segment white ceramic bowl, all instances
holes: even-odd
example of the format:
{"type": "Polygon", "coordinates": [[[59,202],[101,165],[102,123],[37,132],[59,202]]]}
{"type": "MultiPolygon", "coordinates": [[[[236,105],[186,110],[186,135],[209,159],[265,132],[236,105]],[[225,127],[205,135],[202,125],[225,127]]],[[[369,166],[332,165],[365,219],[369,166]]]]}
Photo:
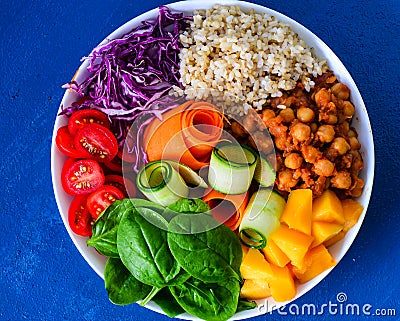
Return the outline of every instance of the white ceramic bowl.
{"type": "MultiPolygon", "coordinates": [[[[366,108],[355,82],[343,64],[330,48],[315,35],[300,24],[284,15],[262,6],[242,1],[228,0],[219,1],[211,0],[202,0],[200,1],[185,1],[173,3],[168,5],[172,10],[184,12],[190,14],[195,9],[207,9],[216,3],[225,4],[236,4],[246,11],[252,8],[257,12],[268,13],[289,24],[309,46],[314,48],[316,55],[325,59],[340,81],[348,86],[351,91],[351,100],[355,106],[355,115],[353,119],[353,125],[359,134],[359,140],[362,146],[361,151],[365,166],[361,173],[361,177],[366,181],[362,196],[357,200],[365,207],[358,222],[346,235],[343,239],[330,248],[330,252],[338,263],[341,260],[352,244],[360,228],[366,213],[371,194],[374,174],[374,149],[372,131],[366,108]]],[[[64,116],[56,118],[54,127],[51,154],[52,181],[56,200],[63,222],[71,238],[79,251],[88,263],[99,276],[103,278],[103,274],[106,258],[100,255],[92,248],[86,246],[86,238],[75,235],[70,229],[67,218],[69,205],[73,198],[64,192],[60,180],[61,170],[66,157],[60,153],[55,145],[55,134],[60,126],[66,125],[68,119],[64,116]]],[[[142,21],[154,18],[158,15],[158,9],[156,8],[129,21],[109,35],[102,43],[106,43],[108,39],[117,38],[128,32],[142,21]]],[[[269,312],[271,308],[278,308],[288,303],[277,303],[271,298],[258,302],[269,309],[262,308],[246,311],[236,314],[233,319],[245,319],[269,312]]],[[[332,270],[330,269],[308,282],[297,287],[297,294],[295,300],[317,285],[332,270]]],[[[85,61],[80,67],[74,78],[79,82],[86,78],[88,74],[86,68],[89,62],[85,61]]],[[[70,93],[67,89],[60,105],[68,106],[77,98],[76,94],[70,93]]],[[[163,314],[161,309],[151,301],[146,307],[163,314]]],[[[179,318],[195,320],[196,318],[188,314],[182,314],[179,318]]]]}

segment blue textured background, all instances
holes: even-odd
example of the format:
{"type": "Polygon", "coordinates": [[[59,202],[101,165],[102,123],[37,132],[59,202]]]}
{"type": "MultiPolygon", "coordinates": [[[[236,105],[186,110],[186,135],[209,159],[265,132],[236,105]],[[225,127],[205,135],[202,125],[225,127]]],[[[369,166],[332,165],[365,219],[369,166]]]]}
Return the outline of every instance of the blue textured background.
{"type": "MultiPolygon", "coordinates": [[[[0,221],[0,320],[169,320],[136,304],[128,307],[117,307],[109,303],[101,280],[78,253],[64,228],[53,196],[50,168],[50,151],[52,128],[63,92],[61,86],[71,78],[82,57],[115,28],[139,14],[167,2],[163,1],[82,0],[12,1],[0,0],[0,180],[1,184],[0,221]]],[[[400,319],[400,313],[400,241],[400,200],[398,189],[400,184],[399,147],[400,114],[399,110],[400,0],[354,1],[350,0],[332,1],[311,0],[295,1],[270,0],[257,2],[290,16],[307,27],[327,43],[344,63],[356,81],[368,110],[374,132],[376,152],[376,176],[372,198],[365,221],[358,236],[347,255],[326,279],[296,302],[321,304],[336,300],[336,293],[345,292],[350,303],[369,303],[375,308],[396,308],[397,317],[384,319],[400,319]]],[[[306,320],[306,316],[291,317],[275,315],[255,318],[253,320],[306,320]]],[[[357,317],[325,315],[319,320],[349,320],[357,317]]]]}

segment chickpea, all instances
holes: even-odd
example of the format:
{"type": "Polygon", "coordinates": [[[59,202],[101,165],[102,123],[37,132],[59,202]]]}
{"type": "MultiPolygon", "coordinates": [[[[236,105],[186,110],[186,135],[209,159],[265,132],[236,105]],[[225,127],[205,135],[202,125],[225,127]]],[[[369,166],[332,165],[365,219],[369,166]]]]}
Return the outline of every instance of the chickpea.
{"type": "Polygon", "coordinates": [[[349,141],[350,147],[352,150],[359,150],[361,147],[361,145],[356,137],[349,137],[349,141]]]}
{"type": "Polygon", "coordinates": [[[349,118],[353,117],[355,109],[354,105],[349,101],[345,101],[342,106],[343,110],[343,114],[348,118],[349,118]]]}
{"type": "Polygon", "coordinates": [[[332,94],[336,96],[339,99],[346,100],[348,99],[350,95],[350,91],[348,87],[344,84],[340,83],[336,83],[331,89],[332,94]]]}
{"type": "Polygon", "coordinates": [[[303,145],[301,148],[302,153],[304,160],[308,163],[315,163],[317,160],[318,159],[322,157],[322,152],[320,151],[316,148],[310,145],[303,145]]]}
{"type": "Polygon", "coordinates": [[[343,137],[338,137],[334,139],[330,147],[337,151],[339,155],[343,155],[347,153],[347,152],[350,148],[350,146],[347,142],[343,137]]]}
{"type": "Polygon", "coordinates": [[[239,123],[235,121],[234,120],[231,124],[231,126],[232,132],[235,137],[244,137],[248,134],[247,133],[243,126],[239,123]]]}
{"type": "Polygon", "coordinates": [[[285,169],[278,174],[278,178],[277,183],[278,189],[288,191],[297,184],[298,180],[293,177],[293,172],[289,169],[285,169]]]}
{"type": "Polygon", "coordinates": [[[350,186],[352,181],[351,180],[351,176],[349,172],[341,171],[342,172],[338,172],[335,176],[332,177],[330,181],[332,186],[333,187],[341,189],[348,189],[350,186]]]}
{"type": "Polygon", "coordinates": [[[328,117],[327,121],[325,121],[329,124],[333,125],[337,123],[338,122],[338,118],[337,115],[333,114],[329,114],[328,117]]]}
{"type": "Polygon", "coordinates": [[[284,163],[287,168],[293,169],[297,169],[301,167],[303,160],[303,159],[299,154],[295,153],[290,153],[290,154],[286,156],[284,163]]]}
{"type": "Polygon", "coordinates": [[[297,118],[301,121],[305,123],[311,122],[314,118],[315,115],[313,110],[310,108],[304,107],[302,107],[297,110],[297,118]]]}
{"type": "Polygon", "coordinates": [[[293,110],[290,108],[285,108],[278,114],[283,118],[284,122],[289,123],[294,120],[295,116],[293,110]]]}
{"type": "Polygon", "coordinates": [[[337,130],[339,134],[339,135],[343,135],[346,136],[348,134],[349,130],[350,126],[349,128],[349,123],[346,121],[343,122],[339,125],[337,126],[337,130]]]}
{"type": "Polygon", "coordinates": [[[351,129],[350,129],[347,134],[347,137],[351,138],[352,137],[357,137],[357,135],[355,131],[351,129]]]}
{"type": "Polygon", "coordinates": [[[322,159],[317,160],[314,164],[314,168],[313,169],[316,174],[320,176],[324,176],[327,177],[332,175],[334,171],[334,164],[330,161],[327,159],[322,158],[322,159]]]}
{"type": "Polygon", "coordinates": [[[292,135],[294,138],[295,139],[300,142],[303,142],[310,138],[311,133],[311,129],[310,126],[307,125],[302,123],[297,123],[292,127],[290,131],[292,135]]]}
{"type": "Polygon", "coordinates": [[[330,101],[331,96],[329,92],[328,92],[326,88],[321,88],[316,94],[315,92],[314,99],[315,101],[319,107],[323,107],[328,105],[330,101]]]}
{"type": "Polygon", "coordinates": [[[334,139],[335,133],[334,127],[331,125],[321,125],[318,129],[316,133],[316,136],[320,142],[324,143],[328,143],[332,141],[334,139]]]}
{"type": "Polygon", "coordinates": [[[273,110],[269,109],[264,109],[262,112],[262,117],[261,115],[262,120],[264,123],[265,125],[267,121],[272,118],[275,117],[275,112],[273,110]]]}
{"type": "Polygon", "coordinates": [[[277,136],[279,137],[275,137],[275,143],[276,147],[280,150],[285,151],[288,145],[287,138],[284,136],[277,136]]]}

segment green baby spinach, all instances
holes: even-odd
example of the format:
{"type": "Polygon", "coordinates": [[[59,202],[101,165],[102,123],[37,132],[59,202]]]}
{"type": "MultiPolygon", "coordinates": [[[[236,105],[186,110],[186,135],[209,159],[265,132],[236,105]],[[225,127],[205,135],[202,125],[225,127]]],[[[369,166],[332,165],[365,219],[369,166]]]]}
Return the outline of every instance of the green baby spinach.
{"type": "Polygon", "coordinates": [[[206,213],[210,211],[210,207],[203,201],[200,199],[181,199],[168,206],[169,209],[175,212],[180,213],[191,213],[189,214],[198,213],[206,213]]]}
{"type": "Polygon", "coordinates": [[[117,232],[120,220],[127,211],[133,211],[136,209],[146,207],[158,212],[163,212],[164,208],[159,205],[149,201],[141,199],[121,199],[123,200],[118,200],[109,206],[99,217],[94,224],[92,230],[92,237],[87,241],[87,245],[95,247],[102,255],[110,257],[119,258],[117,243],[117,232]]]}
{"type": "Polygon", "coordinates": [[[257,302],[253,301],[249,301],[244,299],[240,299],[238,302],[236,312],[237,313],[248,310],[254,309],[258,307],[258,306],[257,302]]]}
{"type": "Polygon", "coordinates": [[[100,253],[106,256],[115,258],[119,258],[118,250],[116,245],[118,225],[122,217],[127,211],[131,210],[131,204],[129,199],[125,199],[121,200],[118,200],[109,206],[99,217],[94,224],[92,228],[92,237],[87,241],[87,245],[95,247],[100,253]]]}
{"type": "Polygon", "coordinates": [[[182,214],[173,218],[168,226],[168,245],[172,254],[178,263],[192,276],[206,282],[220,282],[232,277],[241,280],[240,270],[240,266],[242,259],[242,248],[239,239],[229,228],[224,225],[217,225],[215,219],[209,215],[199,214],[190,215],[182,214]]]}
{"type": "Polygon", "coordinates": [[[139,208],[134,211],[126,212],[120,222],[117,235],[117,242],[118,250],[121,260],[134,277],[145,284],[153,286],[152,290],[144,300],[143,305],[147,303],[159,290],[166,286],[180,284],[187,280],[189,276],[180,266],[170,252],[167,241],[167,223],[159,213],[147,208],[139,208]],[[163,226],[163,228],[158,227],[163,226]]]}
{"type": "Polygon", "coordinates": [[[128,305],[144,298],[152,289],[149,285],[144,284],[136,279],[124,265],[119,258],[109,258],[107,261],[104,272],[105,287],[111,302],[117,305],[128,305]]]}
{"type": "Polygon", "coordinates": [[[227,320],[235,314],[237,307],[239,297],[240,287],[239,281],[235,278],[229,278],[221,282],[215,283],[206,283],[194,278],[190,278],[185,283],[176,286],[170,287],[170,291],[180,305],[189,313],[207,321],[218,321],[227,320]]]}
{"type": "Polygon", "coordinates": [[[185,312],[185,311],[177,301],[171,293],[169,287],[165,287],[157,293],[153,300],[163,311],[168,317],[172,318],[185,312]]]}

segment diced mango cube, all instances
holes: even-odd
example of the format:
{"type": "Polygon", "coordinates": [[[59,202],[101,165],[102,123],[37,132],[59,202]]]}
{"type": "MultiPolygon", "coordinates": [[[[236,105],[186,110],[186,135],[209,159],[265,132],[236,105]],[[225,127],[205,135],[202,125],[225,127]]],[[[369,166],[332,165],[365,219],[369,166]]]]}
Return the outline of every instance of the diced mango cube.
{"type": "Polygon", "coordinates": [[[266,279],[271,276],[271,271],[270,264],[266,260],[263,254],[258,250],[250,247],[247,254],[244,258],[240,267],[241,276],[245,279],[266,279]]]}
{"type": "Polygon", "coordinates": [[[342,205],[344,217],[345,221],[343,230],[346,232],[350,229],[357,223],[360,216],[363,210],[363,206],[358,202],[352,199],[346,199],[342,201],[342,205]]]}
{"type": "Polygon", "coordinates": [[[271,296],[271,291],[267,279],[246,279],[240,291],[240,297],[243,298],[250,300],[257,300],[266,298],[270,296],[271,296]]]}
{"type": "Polygon", "coordinates": [[[320,245],[309,250],[304,259],[308,263],[303,264],[307,266],[306,270],[300,270],[295,267],[294,266],[292,270],[298,280],[302,283],[307,282],[324,271],[336,265],[336,262],[329,252],[323,244],[320,245]]]}
{"type": "Polygon", "coordinates": [[[311,234],[312,208],[312,193],[311,189],[298,189],[290,192],[286,205],[282,214],[280,220],[285,223],[291,228],[292,228],[309,235],[311,234]]]}
{"type": "Polygon", "coordinates": [[[342,230],[336,235],[330,238],[324,242],[325,247],[327,247],[331,246],[339,241],[343,239],[346,234],[347,233],[342,230]]]}
{"type": "Polygon", "coordinates": [[[270,239],[267,242],[266,247],[262,249],[262,251],[269,262],[274,264],[280,267],[282,267],[286,265],[290,262],[290,260],[285,253],[284,254],[275,243],[270,239]]]}
{"type": "Polygon", "coordinates": [[[271,291],[272,296],[275,301],[279,302],[291,300],[296,294],[296,289],[292,275],[290,271],[287,266],[283,267],[279,267],[271,264],[272,278],[268,279],[271,291]]]}
{"type": "Polygon", "coordinates": [[[283,224],[281,224],[279,228],[274,231],[269,237],[277,246],[290,260],[293,265],[297,266],[301,266],[304,257],[313,241],[313,237],[298,231],[290,228],[283,224]]]}
{"type": "Polygon", "coordinates": [[[344,218],[342,204],[341,202],[334,192],[328,189],[323,192],[322,195],[315,199],[314,200],[312,206],[312,217],[313,221],[321,221],[333,223],[344,224],[345,220],[344,218]]]}
{"type": "Polygon", "coordinates": [[[343,227],[343,225],[341,224],[325,222],[316,221],[312,223],[312,235],[314,238],[314,240],[312,244],[312,248],[322,243],[336,235],[342,231],[343,227]]]}

